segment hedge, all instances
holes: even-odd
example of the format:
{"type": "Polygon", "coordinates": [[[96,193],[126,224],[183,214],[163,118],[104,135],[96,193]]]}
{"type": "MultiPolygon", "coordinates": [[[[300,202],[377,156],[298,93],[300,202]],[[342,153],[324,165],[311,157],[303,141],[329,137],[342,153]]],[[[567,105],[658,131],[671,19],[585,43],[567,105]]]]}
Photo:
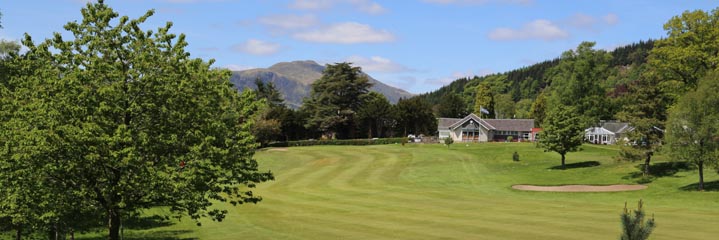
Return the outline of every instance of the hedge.
{"type": "Polygon", "coordinates": [[[393,144],[400,144],[404,141],[406,142],[408,138],[382,138],[378,139],[357,139],[335,140],[301,140],[297,141],[277,142],[268,143],[268,147],[290,147],[303,146],[326,145],[370,145],[393,144]]]}

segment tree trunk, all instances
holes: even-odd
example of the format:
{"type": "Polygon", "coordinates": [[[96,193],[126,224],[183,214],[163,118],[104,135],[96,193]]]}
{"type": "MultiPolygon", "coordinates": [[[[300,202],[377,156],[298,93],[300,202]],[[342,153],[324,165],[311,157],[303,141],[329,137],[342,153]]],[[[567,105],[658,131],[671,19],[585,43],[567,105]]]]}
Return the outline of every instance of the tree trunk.
{"type": "Polygon", "coordinates": [[[699,161],[698,163],[699,173],[699,191],[704,191],[704,182],[703,165],[703,161],[699,161]]]}
{"type": "Polygon", "coordinates": [[[652,151],[648,151],[647,153],[646,151],[646,157],[644,165],[644,172],[643,170],[644,176],[648,176],[650,174],[649,171],[649,167],[652,155],[653,155],[653,153],[652,151]]]}
{"type": "Polygon", "coordinates": [[[71,227],[69,230],[70,238],[70,240],[75,240],[74,231],[73,227],[72,229],[71,227]]]}
{"type": "Polygon", "coordinates": [[[565,154],[563,154],[565,153],[561,154],[561,168],[564,169],[565,169],[565,154]]]}
{"type": "Polygon", "coordinates": [[[15,238],[17,240],[21,240],[22,238],[22,227],[18,226],[16,229],[16,233],[15,238]]]}
{"type": "Polygon", "coordinates": [[[109,240],[119,240],[119,232],[121,223],[121,219],[119,211],[119,209],[114,208],[109,210],[108,211],[108,220],[109,236],[109,240]]]}
{"type": "Polygon", "coordinates": [[[372,139],[372,126],[373,125],[369,124],[368,129],[368,139],[372,139]]]}

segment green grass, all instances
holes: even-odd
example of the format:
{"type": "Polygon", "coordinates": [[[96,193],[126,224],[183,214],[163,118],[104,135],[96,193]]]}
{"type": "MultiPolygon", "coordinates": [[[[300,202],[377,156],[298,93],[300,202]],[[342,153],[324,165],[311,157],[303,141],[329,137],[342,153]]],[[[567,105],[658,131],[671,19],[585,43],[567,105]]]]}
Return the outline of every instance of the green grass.
{"type": "MultiPolygon", "coordinates": [[[[205,220],[199,228],[190,219],[147,229],[128,229],[125,233],[129,239],[442,239],[616,239],[620,231],[619,215],[626,201],[633,208],[639,199],[644,199],[646,212],[655,216],[658,226],[651,239],[712,239],[719,235],[719,183],[719,176],[711,169],[705,181],[714,183],[710,191],[700,192],[681,189],[697,182],[697,171],[685,170],[673,173],[664,169],[646,190],[614,193],[570,193],[526,192],[510,189],[513,184],[559,185],[564,184],[631,184],[641,180],[632,174],[638,172],[637,163],[615,162],[617,148],[610,146],[584,146],[584,151],[567,154],[568,170],[553,169],[560,163],[558,154],[544,152],[530,144],[515,143],[465,144],[455,143],[448,149],[441,145],[323,146],[289,148],[285,151],[260,151],[256,156],[263,168],[272,170],[276,175],[276,181],[260,184],[256,192],[265,198],[258,205],[226,206],[231,212],[222,224],[205,220]],[[512,162],[513,151],[519,151],[521,162],[512,162]]],[[[145,214],[162,213],[158,208],[145,214]]],[[[659,156],[659,166],[666,160],[659,156]]]]}

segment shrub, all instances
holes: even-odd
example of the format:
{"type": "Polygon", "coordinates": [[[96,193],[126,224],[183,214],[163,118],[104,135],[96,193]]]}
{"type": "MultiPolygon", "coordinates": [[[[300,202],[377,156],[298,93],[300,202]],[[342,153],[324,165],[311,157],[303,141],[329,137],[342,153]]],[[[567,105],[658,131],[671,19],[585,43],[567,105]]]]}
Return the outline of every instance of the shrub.
{"type": "Polygon", "coordinates": [[[509,136],[506,138],[507,142],[512,142],[514,138],[512,137],[514,136],[509,136]]]}
{"type": "Polygon", "coordinates": [[[444,139],[444,144],[447,145],[448,149],[453,142],[454,144],[454,140],[450,137],[448,137],[444,139]]]}
{"type": "Polygon", "coordinates": [[[512,157],[513,161],[519,161],[520,159],[520,157],[517,151],[514,152],[512,157]]]}

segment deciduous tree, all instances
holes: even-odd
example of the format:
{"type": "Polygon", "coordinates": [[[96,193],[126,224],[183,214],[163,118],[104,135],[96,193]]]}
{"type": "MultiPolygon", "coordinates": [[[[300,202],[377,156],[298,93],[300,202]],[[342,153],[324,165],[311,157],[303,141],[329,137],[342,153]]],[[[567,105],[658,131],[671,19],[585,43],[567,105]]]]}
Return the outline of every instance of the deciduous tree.
{"type": "Polygon", "coordinates": [[[620,120],[628,122],[633,129],[627,135],[629,141],[628,146],[622,147],[621,152],[620,159],[636,161],[637,151],[640,152],[641,157],[644,161],[643,175],[649,175],[649,166],[653,155],[661,148],[664,135],[664,127],[667,117],[667,110],[670,103],[669,97],[659,86],[659,80],[650,73],[649,73],[629,86],[628,101],[617,115],[620,120]]]}
{"type": "MultiPolygon", "coordinates": [[[[229,82],[230,72],[211,68],[211,62],[191,58],[184,49],[187,45],[184,36],[169,33],[171,22],[156,31],[144,31],[140,27],[155,11],[149,11],[138,19],[122,17],[101,0],[82,9],[83,20],[66,24],[65,28],[74,39],[68,40],[58,33],[36,46],[28,35],[23,42],[28,51],[19,64],[24,70],[13,77],[25,84],[14,89],[14,96],[24,96],[22,107],[3,126],[5,136],[0,139],[18,139],[0,144],[5,147],[3,152],[16,162],[23,162],[28,169],[12,168],[8,171],[0,171],[1,179],[21,175],[28,170],[27,178],[34,181],[43,194],[61,199],[72,198],[78,205],[59,205],[71,208],[64,212],[42,212],[54,214],[89,211],[90,215],[74,216],[91,218],[96,214],[105,218],[110,239],[118,239],[122,220],[139,210],[159,206],[167,206],[176,216],[187,215],[194,219],[208,217],[221,222],[228,211],[213,206],[213,201],[228,201],[233,204],[258,202],[262,199],[251,191],[255,184],[272,179],[272,173],[258,171],[258,164],[252,157],[256,145],[250,131],[258,106],[253,92],[238,93],[229,82]]],[[[23,188],[22,184],[7,186],[2,187],[23,188]]],[[[51,206],[57,202],[40,202],[51,206]]],[[[50,199],[42,196],[39,201],[50,199]]]]}
{"type": "Polygon", "coordinates": [[[697,86],[697,82],[705,75],[719,66],[719,25],[719,7],[708,13],[702,10],[686,11],[678,16],[672,17],[664,26],[668,36],[655,42],[654,47],[650,53],[648,62],[664,81],[662,85],[668,89],[675,99],[687,91],[692,90],[697,86]]]}
{"type": "Polygon", "coordinates": [[[362,105],[358,112],[358,121],[360,122],[361,128],[367,130],[367,138],[380,137],[386,137],[385,130],[394,126],[395,117],[392,106],[384,95],[376,92],[371,92],[366,95],[364,102],[364,105],[362,105]]]}
{"type": "Polygon", "coordinates": [[[596,123],[601,119],[607,119],[612,117],[611,114],[609,104],[605,96],[605,90],[601,87],[600,82],[606,79],[608,75],[608,65],[611,55],[603,50],[594,50],[595,42],[583,42],[574,50],[570,50],[563,53],[559,64],[550,70],[550,76],[552,93],[551,104],[561,104],[567,106],[573,106],[582,119],[581,125],[586,128],[596,123]]]}
{"type": "Polygon", "coordinates": [[[569,152],[577,151],[582,144],[584,129],[581,125],[582,121],[577,112],[574,108],[562,105],[556,105],[550,109],[542,126],[544,130],[541,132],[540,145],[548,151],[558,152],[561,156],[561,167],[565,169],[565,155],[569,152]]]}
{"type": "Polygon", "coordinates": [[[667,135],[666,139],[669,147],[671,156],[677,160],[689,162],[698,168],[699,172],[699,182],[698,186],[699,190],[704,190],[704,167],[717,167],[719,152],[719,120],[719,94],[719,72],[715,71],[701,79],[697,89],[688,92],[680,98],[676,106],[672,107],[667,124],[667,135]]]}
{"type": "Polygon", "coordinates": [[[482,82],[477,86],[476,90],[474,110],[474,113],[484,118],[495,118],[495,103],[494,94],[490,86],[487,82],[482,82]]]}

